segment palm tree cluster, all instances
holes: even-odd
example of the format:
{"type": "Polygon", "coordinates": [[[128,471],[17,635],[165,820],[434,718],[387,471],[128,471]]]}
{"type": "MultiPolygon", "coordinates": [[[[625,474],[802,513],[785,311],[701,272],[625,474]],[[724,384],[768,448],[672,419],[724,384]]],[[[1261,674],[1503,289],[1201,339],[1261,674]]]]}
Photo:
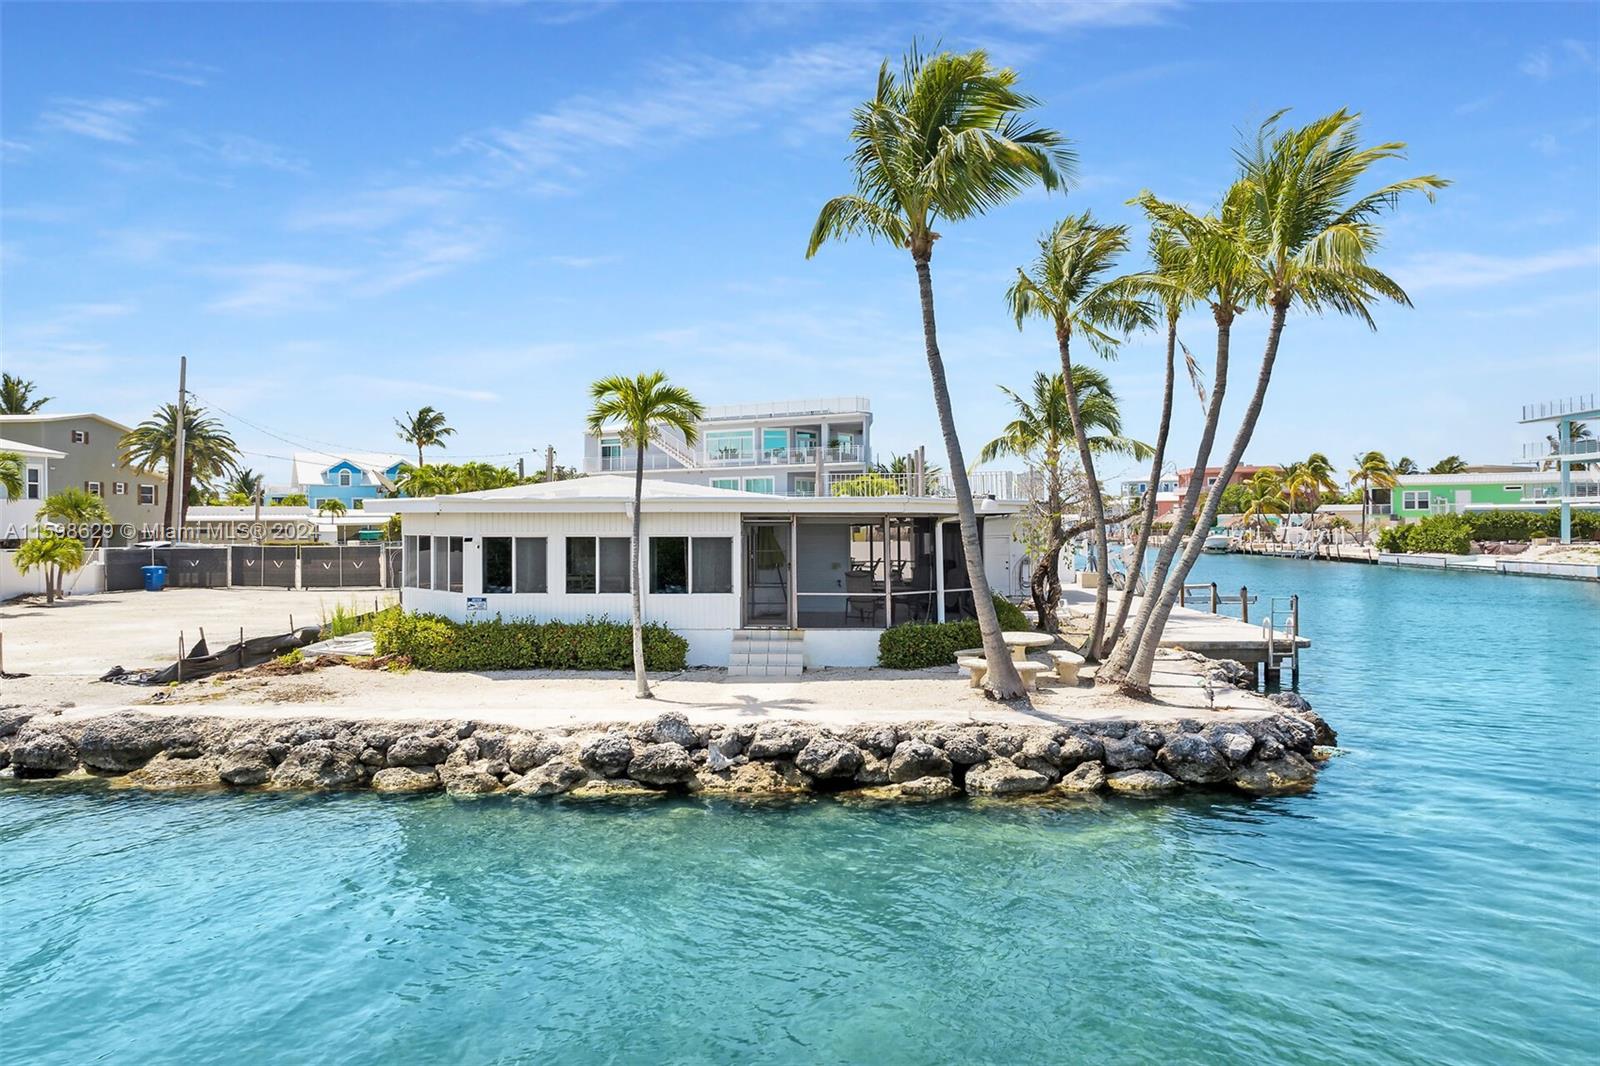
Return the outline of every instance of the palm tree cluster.
{"type": "Polygon", "coordinates": [[[1387,490],[1393,488],[1397,483],[1396,473],[1384,454],[1375,450],[1355,455],[1355,466],[1349,471],[1348,480],[1353,490],[1359,484],[1362,509],[1360,532],[1362,542],[1366,540],[1368,519],[1373,489],[1387,490]]]}
{"type": "MultiPolygon", "coordinates": [[[[1107,524],[1074,377],[1073,340],[1082,338],[1099,357],[1110,356],[1127,333],[1163,322],[1167,331],[1166,385],[1150,480],[1160,481],[1170,423],[1179,318],[1193,305],[1206,304],[1217,334],[1209,396],[1185,347],[1186,363],[1206,411],[1193,468],[1206,469],[1217,440],[1228,379],[1232,327],[1242,314],[1265,313],[1268,336],[1256,382],[1221,465],[1218,484],[1229,484],[1258,423],[1290,310],[1353,315],[1374,328],[1373,309],[1380,302],[1411,303],[1401,287],[1371,262],[1381,243],[1380,217],[1411,193],[1432,196],[1448,182],[1429,174],[1359,191],[1370,171],[1404,155],[1402,142],[1362,146],[1359,116],[1343,109],[1302,126],[1290,126],[1276,113],[1235,153],[1236,177],[1210,210],[1199,211],[1147,191],[1132,199],[1149,220],[1149,267],[1130,276],[1113,276],[1113,264],[1131,246],[1127,227],[1100,225],[1086,214],[1067,217],[1045,233],[1032,266],[1020,270],[1006,298],[1017,323],[1038,318],[1053,327],[1061,366],[1067,417],[1088,488],[1098,562],[1105,568],[1107,524]]],[[[855,190],[825,203],[810,234],[808,258],[825,243],[861,235],[909,253],[918,279],[925,350],[983,636],[990,692],[1006,698],[1021,695],[1021,682],[1006,660],[982,570],[970,487],[951,410],[936,325],[930,265],[939,227],[973,218],[1039,184],[1049,191],[1066,186],[1075,160],[1062,135],[1028,120],[1037,103],[1019,91],[1014,70],[993,68],[983,52],[926,56],[913,48],[897,72],[884,62],[873,98],[855,108],[851,133],[855,190]]],[[[1123,635],[1132,596],[1122,597],[1117,620],[1107,627],[1105,592],[1098,595],[1085,654],[1107,659],[1097,677],[1136,695],[1145,694],[1162,632],[1216,517],[1223,493],[1202,494],[1205,478],[1194,478],[1180,501],[1170,533],[1162,540],[1138,615],[1123,635]]],[[[1286,509],[1331,481],[1330,464],[1320,455],[1275,492],[1264,478],[1257,493],[1263,514],[1280,496],[1286,509]]],[[[1150,534],[1156,501],[1150,492],[1139,533],[1140,559],[1150,534]]]]}
{"type": "Polygon", "coordinates": [[[401,467],[395,482],[395,495],[422,497],[480,491],[533,483],[544,480],[542,471],[535,477],[520,477],[513,468],[475,461],[461,464],[437,464],[416,467],[405,465],[401,467]]]}
{"type": "Polygon", "coordinates": [[[36,413],[49,401],[50,397],[33,397],[36,384],[9,373],[0,373],[0,415],[28,415],[36,413]]]}

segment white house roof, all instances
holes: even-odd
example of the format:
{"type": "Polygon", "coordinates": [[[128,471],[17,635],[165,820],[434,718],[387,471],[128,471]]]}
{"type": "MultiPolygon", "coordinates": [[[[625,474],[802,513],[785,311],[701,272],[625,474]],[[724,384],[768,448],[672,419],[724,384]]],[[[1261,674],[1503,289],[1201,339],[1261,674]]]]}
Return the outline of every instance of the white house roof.
{"type": "Polygon", "coordinates": [[[8,452],[20,455],[25,458],[46,459],[57,459],[64,458],[67,453],[30,444],[0,438],[0,452],[8,452]]]}
{"type": "Polygon", "coordinates": [[[0,415],[0,425],[9,424],[28,424],[85,419],[93,419],[110,426],[123,433],[131,431],[129,427],[105,416],[88,412],[76,413],[39,413],[24,415],[0,415]]]}
{"type": "MultiPolygon", "coordinates": [[[[496,513],[512,511],[542,510],[610,512],[631,507],[636,487],[632,476],[592,475],[573,479],[444,496],[369,500],[363,505],[367,511],[378,513],[496,513]]],[[[853,513],[956,514],[953,497],[788,497],[652,479],[644,480],[642,499],[645,510],[680,511],[710,511],[773,514],[796,513],[853,513]]],[[[984,513],[1015,509],[984,500],[984,513]]]]}
{"type": "Polygon", "coordinates": [[[398,454],[380,453],[350,453],[338,454],[315,452],[296,452],[293,456],[293,483],[303,487],[323,484],[322,474],[330,468],[342,462],[348,462],[355,466],[374,481],[382,481],[385,472],[396,464],[406,461],[406,457],[398,454]]]}
{"type": "MultiPolygon", "coordinates": [[[[1456,474],[1397,475],[1396,490],[1410,487],[1428,488],[1441,486],[1503,484],[1553,484],[1559,482],[1561,476],[1558,470],[1541,471],[1525,467],[1492,472],[1479,471],[1456,474]]],[[[1586,474],[1582,471],[1574,471],[1574,479],[1582,479],[1586,474]]]]}

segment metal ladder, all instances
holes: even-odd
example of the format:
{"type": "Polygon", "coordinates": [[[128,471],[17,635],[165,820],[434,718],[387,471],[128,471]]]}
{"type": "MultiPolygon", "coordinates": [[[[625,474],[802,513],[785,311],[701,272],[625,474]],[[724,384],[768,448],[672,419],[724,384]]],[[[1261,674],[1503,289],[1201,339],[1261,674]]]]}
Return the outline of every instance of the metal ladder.
{"type": "Polygon", "coordinates": [[[1298,629],[1299,621],[1298,594],[1287,597],[1271,597],[1268,602],[1268,609],[1262,621],[1262,629],[1265,652],[1264,665],[1267,672],[1281,671],[1284,662],[1290,663],[1292,684],[1297,687],[1299,674],[1299,656],[1298,629]],[[1284,622],[1283,633],[1287,638],[1288,649],[1281,648],[1278,627],[1280,619],[1284,622]]]}

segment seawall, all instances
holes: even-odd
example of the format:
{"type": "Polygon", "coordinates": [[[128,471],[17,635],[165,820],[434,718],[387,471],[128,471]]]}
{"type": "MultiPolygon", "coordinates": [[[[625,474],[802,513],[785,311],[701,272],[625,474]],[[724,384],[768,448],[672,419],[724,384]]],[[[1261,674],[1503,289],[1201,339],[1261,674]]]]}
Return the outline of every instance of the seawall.
{"type": "Polygon", "coordinates": [[[676,711],[630,725],[534,730],[463,720],[405,721],[323,717],[283,718],[124,713],[68,720],[15,708],[0,710],[0,780],[17,791],[38,780],[100,780],[117,788],[310,790],[369,789],[374,791],[585,798],[690,794],[759,797],[811,794],[890,800],[924,800],[976,796],[1080,796],[1100,792],[1157,797],[1196,787],[1268,795],[1307,791],[1336,736],[1297,696],[1275,713],[1243,721],[1097,719],[1064,726],[878,722],[837,729],[792,722],[698,726],[676,711]]]}

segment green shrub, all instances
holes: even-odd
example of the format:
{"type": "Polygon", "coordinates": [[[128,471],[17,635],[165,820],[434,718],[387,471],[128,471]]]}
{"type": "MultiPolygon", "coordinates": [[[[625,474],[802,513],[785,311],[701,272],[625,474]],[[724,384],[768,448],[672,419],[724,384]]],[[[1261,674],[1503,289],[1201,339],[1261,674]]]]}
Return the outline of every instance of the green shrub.
{"type": "MultiPolygon", "coordinates": [[[[1542,512],[1508,511],[1503,510],[1470,512],[1463,516],[1470,524],[1473,540],[1486,541],[1526,542],[1538,537],[1554,537],[1559,535],[1560,529],[1559,509],[1542,512]]],[[[1572,513],[1572,532],[1574,539],[1588,540],[1600,537],[1600,511],[1574,511],[1572,513]]]]}
{"type": "MultiPolygon", "coordinates": [[[[975,619],[941,623],[908,623],[886,629],[880,637],[879,665],[891,669],[919,669],[953,664],[955,651],[981,646],[981,632],[975,619]]],[[[1032,629],[1020,608],[996,595],[994,599],[1002,630],[1023,631],[1032,629]]]]}
{"type": "Polygon", "coordinates": [[[1461,515],[1444,514],[1426,517],[1414,522],[1387,528],[1378,537],[1378,546],[1381,551],[1408,553],[1468,554],[1472,551],[1473,532],[1469,521],[1461,515]]]}
{"type": "MultiPolygon", "coordinates": [[[[632,668],[631,624],[602,618],[573,623],[494,619],[489,621],[458,623],[440,616],[404,613],[396,609],[373,616],[374,645],[379,655],[404,655],[419,669],[438,671],[470,671],[532,669],[581,670],[628,670],[632,668]]],[[[686,665],[687,640],[666,627],[651,622],[644,626],[646,668],[655,671],[679,671],[686,665]]]]}

